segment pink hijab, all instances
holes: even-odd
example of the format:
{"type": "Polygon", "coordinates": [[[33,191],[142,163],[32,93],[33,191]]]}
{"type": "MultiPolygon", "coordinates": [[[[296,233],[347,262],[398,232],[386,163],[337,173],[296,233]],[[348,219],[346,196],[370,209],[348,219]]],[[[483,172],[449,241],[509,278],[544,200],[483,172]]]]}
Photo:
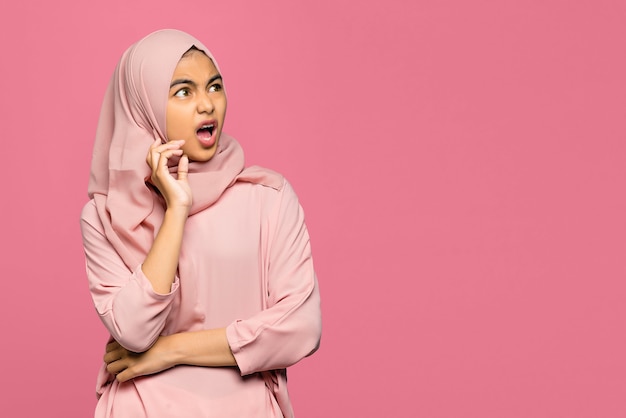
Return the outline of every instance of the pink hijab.
{"type": "MultiPolygon", "coordinates": [[[[152,33],[131,46],[121,57],[106,91],[101,110],[93,152],[88,194],[94,201],[107,238],[119,254],[129,269],[133,270],[145,259],[163,218],[164,206],[160,199],[146,184],[151,172],[145,160],[150,144],[158,137],[163,143],[167,140],[165,134],[166,108],[170,81],[175,68],[182,55],[193,46],[205,52],[217,67],[217,63],[207,48],[195,38],[181,31],[167,29],[152,33]]],[[[254,168],[244,170],[244,155],[240,145],[231,137],[222,132],[215,156],[206,163],[190,162],[188,177],[193,196],[193,204],[190,215],[209,207],[218,200],[225,190],[239,180],[280,186],[277,176],[265,170],[254,168]]],[[[175,173],[175,166],[170,170],[175,173]]]]}

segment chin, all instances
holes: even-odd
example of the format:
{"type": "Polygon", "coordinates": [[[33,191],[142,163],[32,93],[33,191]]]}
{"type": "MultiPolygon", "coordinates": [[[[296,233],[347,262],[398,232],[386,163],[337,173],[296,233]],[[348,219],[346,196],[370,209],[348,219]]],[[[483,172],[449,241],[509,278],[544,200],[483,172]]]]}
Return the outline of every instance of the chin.
{"type": "Polygon", "coordinates": [[[217,150],[217,146],[212,148],[199,151],[199,152],[188,155],[188,157],[191,161],[202,162],[206,162],[210,160],[215,156],[217,150]]]}

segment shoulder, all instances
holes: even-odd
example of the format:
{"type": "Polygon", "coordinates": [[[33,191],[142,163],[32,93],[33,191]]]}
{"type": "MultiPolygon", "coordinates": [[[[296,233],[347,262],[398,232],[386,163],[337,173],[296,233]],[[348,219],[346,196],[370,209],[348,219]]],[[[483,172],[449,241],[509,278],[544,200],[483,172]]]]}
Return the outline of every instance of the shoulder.
{"type": "Polygon", "coordinates": [[[267,168],[259,166],[252,166],[245,169],[237,178],[237,182],[250,184],[260,195],[264,196],[264,200],[271,206],[277,205],[280,206],[289,206],[294,205],[299,206],[299,200],[291,184],[282,174],[267,168]]]}
{"type": "Polygon", "coordinates": [[[244,182],[262,186],[279,191],[283,189],[286,183],[286,179],[279,173],[264,167],[258,166],[251,166],[244,169],[237,177],[237,182],[244,182]]]}

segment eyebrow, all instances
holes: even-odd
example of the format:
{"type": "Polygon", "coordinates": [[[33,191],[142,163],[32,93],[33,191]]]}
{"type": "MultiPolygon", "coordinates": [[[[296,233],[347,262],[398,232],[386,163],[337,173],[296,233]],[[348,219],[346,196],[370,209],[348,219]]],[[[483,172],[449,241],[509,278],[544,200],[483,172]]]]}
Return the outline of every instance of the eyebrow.
{"type": "MultiPolygon", "coordinates": [[[[189,84],[193,86],[197,86],[195,82],[189,79],[176,79],[175,81],[174,79],[170,85],[170,88],[180,84],[189,84]]],[[[217,74],[209,79],[207,83],[207,85],[209,85],[219,79],[221,80],[222,78],[221,74],[217,74]]]]}

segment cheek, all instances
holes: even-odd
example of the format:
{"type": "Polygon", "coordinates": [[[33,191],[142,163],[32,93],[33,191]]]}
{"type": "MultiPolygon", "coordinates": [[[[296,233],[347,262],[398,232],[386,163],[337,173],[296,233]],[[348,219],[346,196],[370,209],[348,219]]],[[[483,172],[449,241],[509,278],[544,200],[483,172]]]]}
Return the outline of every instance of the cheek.
{"type": "Polygon", "coordinates": [[[181,133],[181,125],[184,125],[182,119],[181,113],[179,109],[173,108],[168,108],[166,116],[166,135],[169,141],[181,133]]]}
{"type": "Polygon", "coordinates": [[[190,155],[190,146],[189,142],[186,142],[181,148],[184,154],[188,156],[190,155]]]}
{"type": "Polygon", "coordinates": [[[219,106],[220,106],[222,115],[222,117],[225,117],[227,108],[227,100],[225,96],[224,97],[219,106]]]}

